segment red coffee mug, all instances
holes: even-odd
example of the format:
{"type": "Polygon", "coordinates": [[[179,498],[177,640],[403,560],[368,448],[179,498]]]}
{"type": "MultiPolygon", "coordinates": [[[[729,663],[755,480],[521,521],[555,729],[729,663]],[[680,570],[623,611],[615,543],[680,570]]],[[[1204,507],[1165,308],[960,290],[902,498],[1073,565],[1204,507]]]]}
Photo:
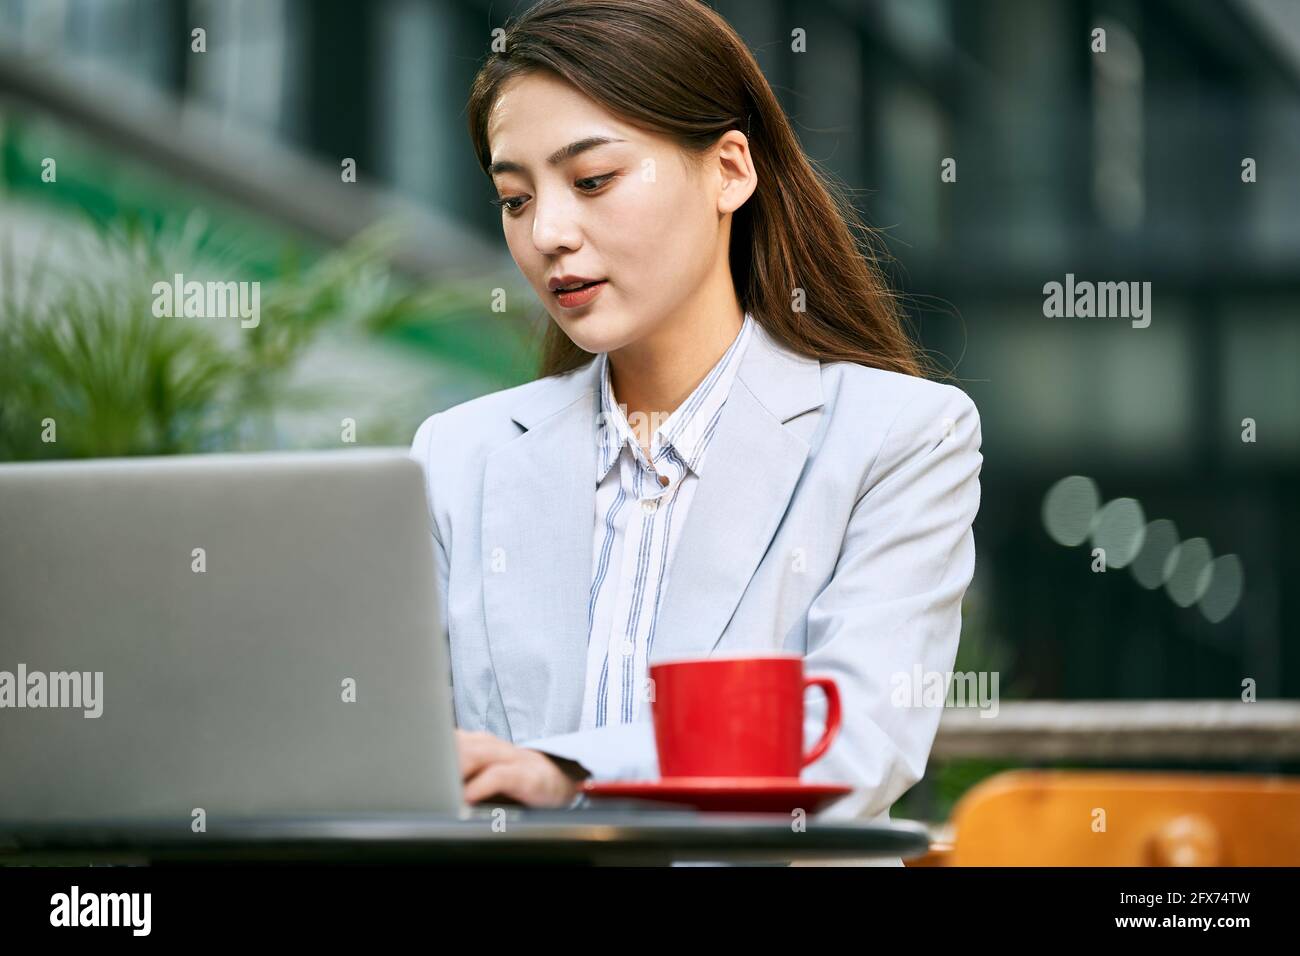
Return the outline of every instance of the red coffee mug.
{"type": "Polygon", "coordinates": [[[799,778],[802,769],[826,753],[840,727],[841,709],[837,686],[830,677],[804,677],[801,655],[762,655],[739,657],[720,657],[662,662],[651,666],[652,712],[661,778],[698,777],[758,777],[799,778]],[[814,685],[822,688],[827,698],[826,724],[821,737],[808,753],[803,753],[804,691],[814,685]]]}

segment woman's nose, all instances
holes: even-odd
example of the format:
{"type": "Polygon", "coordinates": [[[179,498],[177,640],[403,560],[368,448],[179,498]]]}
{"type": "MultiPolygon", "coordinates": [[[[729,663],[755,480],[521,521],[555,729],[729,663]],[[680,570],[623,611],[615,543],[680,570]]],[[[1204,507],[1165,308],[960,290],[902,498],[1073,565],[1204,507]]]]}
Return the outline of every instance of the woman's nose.
{"type": "Polygon", "coordinates": [[[539,198],[534,200],[533,241],[537,249],[542,253],[551,254],[564,250],[573,251],[581,245],[581,229],[577,214],[571,203],[561,199],[542,200],[539,198]]]}

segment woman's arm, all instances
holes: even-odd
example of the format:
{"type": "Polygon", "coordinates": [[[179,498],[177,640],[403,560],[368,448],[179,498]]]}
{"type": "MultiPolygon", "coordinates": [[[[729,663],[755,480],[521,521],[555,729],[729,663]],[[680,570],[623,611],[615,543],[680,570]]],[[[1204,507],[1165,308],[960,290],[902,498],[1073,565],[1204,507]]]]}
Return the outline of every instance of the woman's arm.
{"type": "Polygon", "coordinates": [[[641,719],[625,724],[612,724],[604,727],[535,739],[517,745],[579,764],[594,780],[622,780],[655,779],[659,776],[652,723],[647,711],[641,719]]]}
{"type": "MultiPolygon", "coordinates": [[[[947,385],[930,389],[897,413],[853,510],[832,579],[809,607],[805,673],[830,675],[836,680],[843,703],[843,722],[838,736],[826,755],[805,770],[805,781],[850,783],[856,790],[830,807],[826,815],[871,818],[884,812],[923,775],[943,708],[903,699],[896,689],[905,681],[910,688],[915,667],[948,676],[955,660],[961,627],[961,601],[973,575],[975,553],[972,525],[980,503],[979,473],[982,465],[980,417],[973,403],[961,390],[947,385]]],[[[825,704],[820,694],[809,700],[804,738],[813,741],[821,731],[825,704]]]]}
{"type": "Polygon", "coordinates": [[[410,457],[419,463],[424,476],[429,525],[432,536],[435,568],[434,583],[436,603],[440,617],[438,624],[439,630],[447,642],[449,680],[453,682],[450,655],[448,596],[449,562],[447,550],[435,519],[433,507],[433,490],[430,478],[430,455],[436,448],[434,433],[438,416],[435,414],[426,419],[418,428],[411,446],[410,457]]]}

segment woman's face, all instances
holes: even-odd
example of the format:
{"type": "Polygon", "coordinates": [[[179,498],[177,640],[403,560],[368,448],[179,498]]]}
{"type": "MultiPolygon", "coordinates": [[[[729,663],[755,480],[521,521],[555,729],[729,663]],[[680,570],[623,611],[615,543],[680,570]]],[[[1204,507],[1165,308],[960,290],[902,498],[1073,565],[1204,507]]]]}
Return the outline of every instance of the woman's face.
{"type": "Polygon", "coordinates": [[[499,201],[504,235],[513,258],[555,321],[578,346],[591,353],[613,351],[640,339],[675,315],[717,266],[729,230],[722,228],[718,197],[723,177],[703,174],[672,140],[628,125],[563,80],[539,71],[506,82],[490,113],[488,127],[493,179],[499,201]],[[604,281],[593,290],[577,296],[558,295],[551,286],[565,276],[604,281]]]}

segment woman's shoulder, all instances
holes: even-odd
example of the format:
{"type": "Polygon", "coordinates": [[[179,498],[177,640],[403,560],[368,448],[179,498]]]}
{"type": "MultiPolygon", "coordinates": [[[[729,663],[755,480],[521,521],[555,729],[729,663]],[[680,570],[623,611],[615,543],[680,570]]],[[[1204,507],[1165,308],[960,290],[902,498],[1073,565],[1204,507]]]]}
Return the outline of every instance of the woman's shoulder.
{"type": "Polygon", "coordinates": [[[845,362],[823,363],[823,394],[833,410],[825,441],[840,449],[855,449],[867,463],[860,495],[878,483],[905,474],[897,481],[920,482],[926,476],[955,486],[976,486],[982,463],[982,431],[979,413],[973,401],[964,390],[950,383],[845,362]]]}
{"type": "Polygon", "coordinates": [[[973,417],[978,419],[978,412],[972,399],[962,388],[950,383],[844,361],[822,363],[823,387],[827,394],[835,397],[837,407],[874,410],[875,416],[890,420],[911,414],[927,419],[947,411],[961,418],[973,417]]]}
{"type": "Polygon", "coordinates": [[[471,454],[477,449],[486,450],[519,435],[519,426],[515,423],[521,418],[532,421],[577,399],[588,388],[583,372],[591,369],[589,363],[576,370],[542,378],[475,397],[428,416],[417,430],[413,444],[416,448],[434,441],[455,448],[460,456],[471,454]]]}

